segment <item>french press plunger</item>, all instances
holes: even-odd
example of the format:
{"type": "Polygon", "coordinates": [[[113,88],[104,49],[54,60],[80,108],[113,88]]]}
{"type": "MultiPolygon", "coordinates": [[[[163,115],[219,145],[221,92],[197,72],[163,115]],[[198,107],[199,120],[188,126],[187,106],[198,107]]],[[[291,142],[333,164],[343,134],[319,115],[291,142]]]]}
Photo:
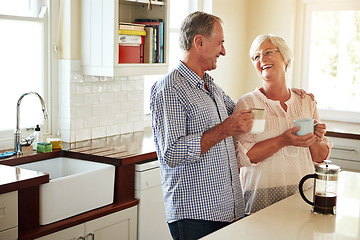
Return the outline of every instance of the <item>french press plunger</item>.
{"type": "Polygon", "coordinates": [[[315,166],[315,173],[304,176],[301,180],[299,184],[299,190],[300,194],[304,201],[313,206],[313,210],[315,213],[326,214],[336,214],[337,189],[338,181],[338,174],[341,170],[339,166],[332,164],[330,160],[324,160],[324,162],[320,163],[315,166]],[[305,181],[310,178],[315,178],[314,183],[313,202],[307,199],[303,191],[303,185],[305,181]]]}

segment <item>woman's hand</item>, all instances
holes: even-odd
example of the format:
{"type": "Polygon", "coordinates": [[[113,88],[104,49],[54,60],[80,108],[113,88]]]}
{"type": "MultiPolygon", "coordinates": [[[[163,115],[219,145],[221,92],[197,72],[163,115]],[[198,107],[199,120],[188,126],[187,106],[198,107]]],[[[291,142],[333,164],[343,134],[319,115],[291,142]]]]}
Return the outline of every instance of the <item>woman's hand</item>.
{"type": "Polygon", "coordinates": [[[326,133],[326,125],[323,123],[318,123],[315,119],[315,123],[317,123],[314,128],[314,132],[316,136],[316,140],[320,142],[326,133]]]}
{"type": "Polygon", "coordinates": [[[311,133],[308,134],[303,136],[299,136],[295,134],[300,128],[301,127],[297,126],[289,129],[282,134],[280,135],[282,139],[284,147],[286,146],[290,146],[307,147],[311,146],[316,140],[317,139],[315,134],[311,133]]]}

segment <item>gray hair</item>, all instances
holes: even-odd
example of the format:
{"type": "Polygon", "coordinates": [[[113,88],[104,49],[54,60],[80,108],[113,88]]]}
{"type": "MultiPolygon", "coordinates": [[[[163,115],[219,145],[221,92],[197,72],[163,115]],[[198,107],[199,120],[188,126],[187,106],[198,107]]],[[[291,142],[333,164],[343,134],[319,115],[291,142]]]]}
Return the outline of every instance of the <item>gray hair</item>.
{"type": "Polygon", "coordinates": [[[223,21],[219,17],[199,11],[197,11],[188,15],[184,20],[181,25],[180,32],[180,48],[183,50],[188,51],[191,47],[193,39],[197,35],[201,35],[207,38],[213,37],[212,36],[215,22],[219,22],[221,25],[223,21]]]}
{"type": "Polygon", "coordinates": [[[258,51],[262,43],[267,40],[270,40],[272,44],[274,44],[279,50],[285,61],[286,63],[287,61],[286,70],[287,70],[293,60],[293,55],[292,51],[287,44],[281,37],[274,34],[264,34],[257,36],[254,40],[250,48],[249,54],[251,59],[258,51]]]}

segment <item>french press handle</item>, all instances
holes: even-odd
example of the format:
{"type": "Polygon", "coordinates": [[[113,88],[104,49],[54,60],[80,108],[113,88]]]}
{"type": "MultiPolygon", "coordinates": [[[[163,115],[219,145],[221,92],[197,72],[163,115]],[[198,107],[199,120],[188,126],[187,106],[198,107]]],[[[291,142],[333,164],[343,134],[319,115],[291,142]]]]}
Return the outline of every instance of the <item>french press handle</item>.
{"type": "Polygon", "coordinates": [[[307,179],[311,178],[315,178],[315,179],[317,178],[317,174],[309,174],[305,176],[301,179],[301,180],[299,184],[299,191],[301,196],[305,202],[313,206],[314,206],[314,203],[307,199],[307,198],[304,194],[303,189],[303,185],[307,179]]]}

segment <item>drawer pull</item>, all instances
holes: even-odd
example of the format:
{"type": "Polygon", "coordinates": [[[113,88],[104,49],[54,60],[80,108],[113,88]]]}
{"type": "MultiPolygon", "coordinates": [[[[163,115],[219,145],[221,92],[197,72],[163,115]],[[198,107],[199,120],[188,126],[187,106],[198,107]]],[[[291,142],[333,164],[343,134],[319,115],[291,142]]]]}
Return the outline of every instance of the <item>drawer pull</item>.
{"type": "Polygon", "coordinates": [[[335,146],[331,149],[336,150],[345,151],[352,152],[356,152],[356,148],[352,147],[338,146],[339,147],[335,146]]]}
{"type": "Polygon", "coordinates": [[[6,207],[1,207],[0,210],[0,217],[4,217],[6,214],[6,207]]]}

